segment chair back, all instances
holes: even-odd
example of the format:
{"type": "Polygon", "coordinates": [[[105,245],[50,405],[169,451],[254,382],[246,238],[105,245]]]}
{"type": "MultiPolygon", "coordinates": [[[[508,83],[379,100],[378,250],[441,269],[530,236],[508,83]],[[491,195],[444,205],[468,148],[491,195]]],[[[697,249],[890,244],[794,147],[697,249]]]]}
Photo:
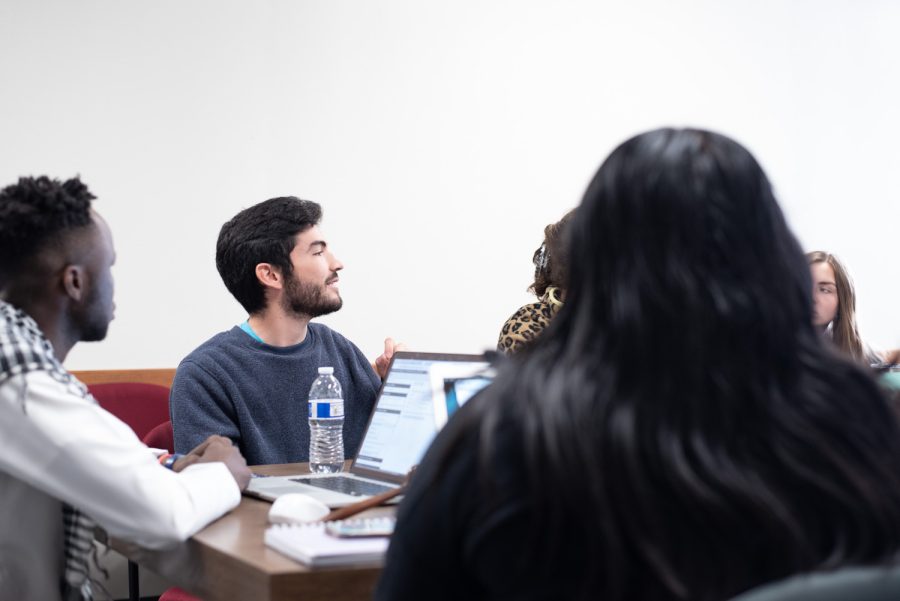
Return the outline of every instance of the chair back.
{"type": "Polygon", "coordinates": [[[152,384],[156,384],[167,388],[171,388],[176,371],[174,368],[163,368],[159,369],[132,369],[110,370],[95,370],[73,371],[72,374],[85,384],[89,386],[96,384],[132,382],[152,384]]]}
{"type": "Polygon", "coordinates": [[[160,385],[131,382],[120,383],[111,383],[93,384],[88,386],[89,390],[103,408],[111,413],[130,426],[141,440],[156,426],[169,419],[169,389],[160,385]]]}
{"type": "Polygon", "coordinates": [[[148,447],[160,449],[164,449],[170,453],[174,453],[174,438],[172,422],[167,420],[166,422],[159,424],[152,429],[142,440],[148,447]]]}
{"type": "Polygon", "coordinates": [[[102,407],[130,426],[142,441],[153,428],[169,419],[168,399],[169,393],[176,369],[138,369],[75,371],[71,373],[87,386],[102,407]]]}

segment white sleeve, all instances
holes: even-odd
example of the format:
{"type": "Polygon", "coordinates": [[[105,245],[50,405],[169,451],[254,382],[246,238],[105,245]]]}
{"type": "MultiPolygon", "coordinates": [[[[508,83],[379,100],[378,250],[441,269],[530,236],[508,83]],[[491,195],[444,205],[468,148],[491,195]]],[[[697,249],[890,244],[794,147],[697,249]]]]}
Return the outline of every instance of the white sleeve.
{"type": "Polygon", "coordinates": [[[101,408],[76,395],[44,372],[33,372],[25,376],[15,376],[0,386],[0,438],[3,442],[0,464],[1,470],[81,510],[92,518],[112,536],[155,549],[184,540],[208,523],[236,506],[240,500],[240,490],[223,463],[195,464],[177,474],[161,466],[150,449],[143,445],[128,426],[101,408]]]}

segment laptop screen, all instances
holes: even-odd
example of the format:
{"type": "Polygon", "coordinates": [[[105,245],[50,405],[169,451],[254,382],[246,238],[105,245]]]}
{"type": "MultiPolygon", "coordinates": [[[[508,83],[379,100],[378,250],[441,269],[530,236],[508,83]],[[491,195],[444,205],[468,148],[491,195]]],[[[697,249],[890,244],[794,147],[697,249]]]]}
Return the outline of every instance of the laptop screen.
{"type": "Polygon", "coordinates": [[[391,475],[404,477],[412,467],[418,464],[435,436],[437,429],[434,408],[435,391],[431,375],[433,368],[443,368],[445,364],[471,372],[487,369],[489,364],[477,355],[444,355],[420,353],[396,353],[377,399],[374,410],[353,467],[354,473],[360,468],[372,475],[391,475]]]}
{"type": "Polygon", "coordinates": [[[450,416],[471,398],[490,383],[491,378],[486,376],[478,376],[459,378],[443,379],[444,401],[444,407],[448,417],[450,416]]]}

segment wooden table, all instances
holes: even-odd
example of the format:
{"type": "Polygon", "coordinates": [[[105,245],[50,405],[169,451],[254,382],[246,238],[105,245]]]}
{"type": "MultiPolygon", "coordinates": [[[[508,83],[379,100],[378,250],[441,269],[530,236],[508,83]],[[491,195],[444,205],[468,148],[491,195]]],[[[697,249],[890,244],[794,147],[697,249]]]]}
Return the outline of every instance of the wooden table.
{"type": "MultiPolygon", "coordinates": [[[[153,551],[116,540],[111,542],[111,546],[133,561],[153,571],[206,601],[243,599],[258,601],[290,599],[294,601],[321,600],[336,601],[370,599],[381,568],[373,565],[311,569],[264,546],[263,539],[270,503],[242,496],[241,504],[234,510],[206,527],[185,543],[165,551],[153,551]]],[[[306,463],[253,467],[254,472],[270,475],[289,475],[308,471],[306,463]]]]}

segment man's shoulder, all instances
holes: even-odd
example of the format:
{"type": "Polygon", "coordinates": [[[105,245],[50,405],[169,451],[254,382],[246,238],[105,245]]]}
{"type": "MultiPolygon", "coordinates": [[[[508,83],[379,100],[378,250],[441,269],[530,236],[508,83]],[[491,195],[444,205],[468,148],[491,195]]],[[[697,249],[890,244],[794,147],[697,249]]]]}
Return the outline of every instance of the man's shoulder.
{"type": "Polygon", "coordinates": [[[339,333],[321,324],[314,324],[310,324],[319,345],[326,355],[337,364],[342,365],[358,376],[360,382],[370,380],[375,390],[380,386],[381,380],[364,354],[357,345],[339,333]]]}
{"type": "MultiPolygon", "coordinates": [[[[218,389],[226,382],[231,380],[235,366],[244,363],[240,347],[239,339],[234,340],[234,328],[214,335],[189,353],[178,365],[171,390],[170,403],[179,406],[186,404],[192,406],[197,402],[197,387],[204,389],[218,389]]],[[[242,334],[238,328],[238,333],[242,334]]]]}
{"type": "MultiPolygon", "coordinates": [[[[223,353],[237,352],[241,347],[240,339],[235,336],[235,332],[237,327],[217,333],[205,341],[187,355],[182,362],[189,361],[200,361],[210,358],[214,358],[223,353]]],[[[241,333],[238,329],[237,333],[241,333]]]]}
{"type": "Polygon", "coordinates": [[[217,371],[217,366],[221,366],[234,361],[240,361],[242,356],[246,353],[246,349],[242,344],[241,336],[246,336],[238,327],[233,328],[216,334],[201,344],[181,360],[176,372],[176,379],[186,372],[195,372],[199,369],[208,372],[217,371]]]}
{"type": "Polygon", "coordinates": [[[508,320],[512,322],[516,321],[535,322],[545,322],[551,318],[551,306],[543,301],[539,300],[538,301],[524,305],[517,310],[508,320]]]}
{"type": "Polygon", "coordinates": [[[80,391],[82,395],[86,394],[86,390],[62,365],[55,356],[51,345],[40,330],[36,322],[23,311],[5,302],[0,301],[0,382],[12,376],[37,372],[47,373],[54,379],[63,384],[77,383],[77,387],[84,389],[80,391]]]}
{"type": "Polygon", "coordinates": [[[338,332],[323,324],[317,323],[310,323],[308,326],[313,333],[317,340],[322,341],[329,345],[337,347],[341,350],[351,351],[355,353],[361,352],[355,344],[347,338],[338,332]]]}

